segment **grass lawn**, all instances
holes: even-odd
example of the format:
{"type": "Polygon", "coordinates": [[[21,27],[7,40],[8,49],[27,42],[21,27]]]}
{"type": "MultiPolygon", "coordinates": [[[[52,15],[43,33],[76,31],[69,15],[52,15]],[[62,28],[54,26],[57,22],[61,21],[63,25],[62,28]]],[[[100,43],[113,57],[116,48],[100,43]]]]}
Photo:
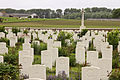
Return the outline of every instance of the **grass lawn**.
{"type": "MultiPolygon", "coordinates": [[[[34,27],[49,28],[79,28],[81,24],[81,21],[80,20],[66,19],[39,19],[41,18],[35,19],[36,18],[30,19],[26,18],[26,19],[10,18],[6,17],[3,19],[5,19],[3,23],[0,23],[0,27],[4,26],[7,27],[34,27]]],[[[85,26],[88,28],[120,28],[120,21],[99,21],[85,20],[85,26]]]]}

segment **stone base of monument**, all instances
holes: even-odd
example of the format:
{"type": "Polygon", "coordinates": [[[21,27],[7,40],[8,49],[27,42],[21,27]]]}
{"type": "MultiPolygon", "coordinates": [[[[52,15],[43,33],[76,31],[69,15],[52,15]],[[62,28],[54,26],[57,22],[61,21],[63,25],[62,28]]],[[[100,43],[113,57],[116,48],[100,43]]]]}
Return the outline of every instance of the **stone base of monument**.
{"type": "Polygon", "coordinates": [[[86,29],[86,26],[80,26],[80,32],[82,29],[86,29]]]}

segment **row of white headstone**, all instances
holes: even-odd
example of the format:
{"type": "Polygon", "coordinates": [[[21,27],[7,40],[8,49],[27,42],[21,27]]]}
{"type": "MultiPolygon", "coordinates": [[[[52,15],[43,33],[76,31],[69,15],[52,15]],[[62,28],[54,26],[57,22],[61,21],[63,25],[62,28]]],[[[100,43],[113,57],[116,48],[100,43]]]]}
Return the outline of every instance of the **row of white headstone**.
{"type": "MultiPolygon", "coordinates": [[[[102,37],[104,36],[100,33],[97,34],[99,35],[95,35],[95,34],[93,31],[91,34],[91,36],[90,36],[86,34],[86,35],[82,37],[80,42],[77,42],[76,49],[76,63],[83,64],[85,64],[85,52],[87,52],[87,58],[86,60],[88,61],[86,61],[89,66],[83,67],[82,68],[82,80],[108,80],[108,76],[111,72],[112,70],[112,49],[113,49],[111,45],[110,46],[108,42],[105,42],[105,37],[102,37]],[[95,48],[96,48],[96,51],[87,51],[89,43],[89,41],[90,43],[93,37],[94,39],[93,43],[95,48]],[[98,58],[99,54],[100,51],[102,54],[102,58],[98,58]]],[[[106,35],[105,33],[104,35],[106,35]]]]}
{"type": "MultiPolygon", "coordinates": [[[[69,58],[67,57],[59,57],[58,54],[58,47],[61,47],[61,42],[59,41],[53,41],[57,39],[57,36],[59,32],[55,35],[50,29],[47,34],[44,35],[41,30],[38,31],[38,36],[37,33],[33,32],[35,30],[31,30],[28,34],[29,35],[25,35],[25,42],[23,45],[23,50],[19,52],[19,64],[21,64],[22,65],[21,74],[27,74],[32,79],[36,78],[38,79],[42,79],[46,80],[46,67],[52,69],[52,66],[54,66],[56,62],[56,75],[63,72],[64,70],[67,75],[69,78],[69,58]],[[31,33],[32,31],[33,39],[38,38],[41,40],[42,40],[47,43],[47,50],[41,52],[41,64],[33,65],[32,64],[34,60],[34,51],[32,47],[31,49],[31,44],[29,43],[31,40],[31,33]],[[53,34],[55,36],[51,39],[48,39],[49,34],[53,34]]],[[[82,80],[103,80],[103,79],[107,80],[107,75],[111,72],[112,68],[112,46],[107,42],[105,42],[106,38],[102,35],[107,35],[107,32],[101,31],[98,32],[96,31],[91,31],[91,37],[90,35],[90,31],[88,31],[84,36],[80,38],[80,42],[77,42],[76,49],[76,63],[83,64],[85,63],[85,52],[87,52],[87,63],[91,66],[87,67],[83,67],[82,70],[82,80]],[[93,42],[94,46],[96,49],[96,51],[87,51],[89,46],[89,42],[93,41],[92,40],[92,38],[94,38],[93,42]],[[102,57],[100,60],[98,57],[100,51],[102,53],[102,57]],[[95,35],[96,32],[99,34],[97,35],[95,35]]],[[[11,47],[15,47],[15,45],[17,42],[17,38],[19,37],[23,37],[23,32],[19,32],[17,36],[10,31],[9,30],[9,35],[8,33],[7,37],[10,41],[10,45],[11,47]]],[[[0,54],[8,53],[8,48],[6,47],[6,43],[2,42],[0,42],[0,51],[1,52],[0,54]]],[[[79,40],[78,36],[72,31],[66,31],[69,32],[73,32],[74,35],[73,36],[74,40],[79,40]]],[[[4,33],[1,33],[0,32],[0,38],[3,37],[5,37],[4,33]],[[4,35],[2,36],[1,34],[2,34],[4,35]]],[[[0,62],[3,62],[3,56],[0,56],[0,62]]],[[[118,50],[120,53],[120,42],[118,46],[118,50]]],[[[68,40],[65,41],[68,42],[70,45],[70,41],[68,40]]],[[[36,41],[36,42],[40,44],[39,41],[36,41]]]]}
{"type": "Polygon", "coordinates": [[[32,48],[31,47],[30,43],[24,43],[23,46],[23,50],[19,52],[19,64],[21,64],[23,69],[21,69],[21,74],[26,75],[24,74],[29,75],[29,78],[38,78],[43,79],[45,80],[46,78],[46,68],[49,67],[47,68],[52,69],[52,66],[55,66],[55,61],[56,63],[56,75],[57,75],[63,72],[64,70],[67,75],[69,78],[69,58],[67,57],[58,57],[58,48],[50,48],[41,52],[41,66],[40,64],[38,65],[32,65],[34,58],[34,54],[32,53],[34,53],[32,48]],[[36,70],[35,68],[36,66],[36,70]],[[34,72],[33,70],[34,68],[34,72]]]}

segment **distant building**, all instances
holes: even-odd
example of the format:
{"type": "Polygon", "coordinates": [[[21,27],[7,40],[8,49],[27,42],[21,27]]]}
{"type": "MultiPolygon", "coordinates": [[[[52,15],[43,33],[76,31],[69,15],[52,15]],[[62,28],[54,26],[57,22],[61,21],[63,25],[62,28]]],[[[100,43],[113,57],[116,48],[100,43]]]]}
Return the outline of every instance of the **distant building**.
{"type": "Polygon", "coordinates": [[[30,15],[32,19],[33,18],[39,18],[39,16],[35,13],[34,13],[30,15]]]}
{"type": "Polygon", "coordinates": [[[39,18],[39,17],[36,13],[30,14],[17,13],[9,13],[3,14],[5,13],[0,12],[0,16],[5,17],[12,17],[25,18],[39,18]]]}

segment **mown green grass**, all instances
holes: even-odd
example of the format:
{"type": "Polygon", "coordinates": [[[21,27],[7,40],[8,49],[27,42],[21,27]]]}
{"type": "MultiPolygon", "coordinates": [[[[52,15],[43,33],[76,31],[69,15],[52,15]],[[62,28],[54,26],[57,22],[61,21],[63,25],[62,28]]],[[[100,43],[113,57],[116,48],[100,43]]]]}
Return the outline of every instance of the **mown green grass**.
{"type": "MultiPolygon", "coordinates": [[[[7,18],[6,16],[6,21],[5,21],[2,23],[0,23],[0,27],[4,26],[7,27],[33,27],[48,28],[79,28],[81,24],[81,21],[79,20],[74,20],[70,19],[72,20],[68,19],[42,19],[38,18],[40,19],[36,19],[34,18],[29,20],[29,19],[20,20],[18,19],[17,21],[17,18],[7,18]]],[[[120,21],[97,21],[89,20],[85,20],[85,26],[88,28],[120,28],[120,21]]]]}
{"type": "MultiPolygon", "coordinates": [[[[5,19],[3,21],[4,23],[9,22],[24,22],[37,21],[41,21],[48,20],[46,21],[53,20],[67,20],[65,19],[49,19],[37,18],[20,18],[22,19],[15,17],[0,17],[1,18],[5,19]]],[[[70,20],[70,19],[69,18],[69,20],[70,20]]]]}

